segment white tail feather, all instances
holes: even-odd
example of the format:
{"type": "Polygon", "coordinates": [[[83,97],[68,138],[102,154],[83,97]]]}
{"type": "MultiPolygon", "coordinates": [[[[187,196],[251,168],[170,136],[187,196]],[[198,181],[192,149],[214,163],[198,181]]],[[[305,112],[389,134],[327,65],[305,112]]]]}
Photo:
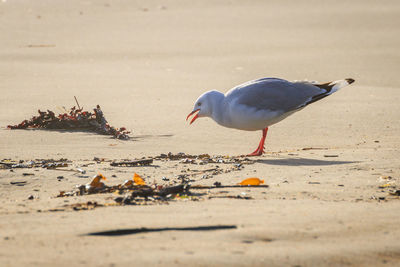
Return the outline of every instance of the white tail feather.
{"type": "Polygon", "coordinates": [[[329,85],[330,86],[332,86],[332,88],[329,94],[331,94],[348,85],[349,85],[354,82],[354,79],[348,78],[349,79],[340,80],[331,82],[329,85]]]}

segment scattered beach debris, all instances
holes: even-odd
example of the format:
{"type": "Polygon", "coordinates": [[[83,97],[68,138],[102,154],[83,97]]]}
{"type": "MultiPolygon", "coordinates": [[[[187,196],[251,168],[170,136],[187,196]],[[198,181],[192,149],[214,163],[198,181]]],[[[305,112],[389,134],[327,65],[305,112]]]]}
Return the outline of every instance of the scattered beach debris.
{"type": "Polygon", "coordinates": [[[156,185],[148,186],[140,176],[136,172],[132,180],[128,180],[123,183],[112,186],[105,185],[101,180],[107,180],[102,174],[98,174],[91,182],[85,185],[77,185],[75,190],[68,192],[60,191],[58,197],[78,196],[81,195],[105,193],[115,193],[119,195],[125,195],[114,199],[115,202],[121,205],[133,205],[153,203],[162,203],[175,198],[179,194],[183,195],[191,193],[188,191],[189,185],[183,184],[173,186],[165,185],[156,185]]]}
{"type": "Polygon", "coordinates": [[[254,199],[254,198],[250,196],[236,195],[225,195],[223,196],[210,196],[207,198],[211,199],[216,198],[220,198],[237,199],[242,199],[249,200],[254,199]]]}
{"type": "Polygon", "coordinates": [[[172,154],[174,153],[170,152],[167,154],[161,154],[158,156],[154,158],[157,159],[161,159],[176,160],[187,159],[185,158],[193,159],[197,158],[198,159],[206,158],[210,158],[210,155],[207,154],[193,155],[186,154],[182,152],[176,153],[178,154],[172,154]]]}
{"type": "Polygon", "coordinates": [[[179,170],[180,173],[174,177],[165,177],[164,181],[170,181],[176,184],[179,180],[181,183],[190,182],[194,182],[193,178],[197,177],[199,179],[209,179],[216,175],[242,170],[246,165],[255,163],[256,161],[248,159],[247,157],[233,157],[217,155],[218,156],[211,156],[207,154],[195,155],[190,155],[183,153],[174,154],[169,153],[159,155],[161,156],[136,159],[111,160],[102,158],[94,157],[92,162],[84,162],[76,163],[67,159],[47,159],[21,160],[17,161],[9,159],[4,159],[0,161],[0,169],[29,168],[44,168],[56,171],[71,172],[79,175],[78,178],[88,178],[85,170],[81,168],[96,164],[102,164],[106,162],[110,162],[111,167],[136,167],[157,166],[159,165],[151,165],[156,161],[179,161],[178,164],[188,165],[188,160],[191,160],[190,165],[199,166],[199,168],[185,167],[179,170]],[[215,165],[208,168],[201,168],[200,165],[209,165],[207,164],[215,165]]]}
{"type": "Polygon", "coordinates": [[[385,184],[379,185],[378,188],[382,189],[390,187],[393,188],[394,188],[397,186],[393,183],[387,183],[385,184]]]}
{"type": "Polygon", "coordinates": [[[257,186],[264,183],[264,180],[260,180],[259,178],[253,177],[252,178],[248,178],[239,183],[240,185],[244,186],[253,185],[257,186]]]}
{"type": "Polygon", "coordinates": [[[219,184],[217,185],[209,186],[197,185],[193,185],[189,187],[192,189],[213,189],[230,188],[246,188],[250,187],[255,188],[267,188],[270,186],[268,185],[261,184],[259,185],[239,185],[241,184],[233,185],[223,185],[219,184]]]}
{"type": "Polygon", "coordinates": [[[71,208],[76,211],[85,210],[89,210],[93,209],[97,207],[101,207],[105,206],[105,205],[97,203],[96,201],[87,201],[89,202],[80,203],[68,204],[64,205],[64,207],[69,208],[71,208]]]}
{"type": "MultiPolygon", "coordinates": [[[[65,171],[76,173],[75,178],[89,178],[89,175],[85,176],[81,175],[87,172],[92,173],[94,169],[85,170],[80,167],[84,166],[97,165],[99,172],[93,178],[75,186],[72,190],[59,191],[57,197],[87,196],[86,202],[79,201],[79,203],[65,205],[55,209],[42,211],[89,210],[97,207],[123,205],[142,205],[167,204],[171,201],[197,201],[207,199],[211,196],[242,199],[252,199],[250,197],[227,191],[221,195],[221,190],[210,191],[211,189],[224,188],[248,188],[252,187],[267,188],[263,180],[253,177],[254,181],[242,184],[224,185],[216,181],[213,186],[196,185],[196,182],[211,178],[216,175],[242,170],[246,164],[253,164],[257,162],[246,157],[212,156],[207,154],[193,155],[182,153],[175,154],[169,153],[154,157],[145,157],[138,159],[126,159],[114,160],[95,157],[89,160],[73,161],[66,159],[38,159],[20,160],[4,159],[0,161],[0,168],[8,169],[21,168],[42,168],[52,171],[65,171]],[[148,166],[152,165],[155,161],[162,162],[166,165],[175,169],[175,172],[171,172],[150,181],[148,175],[142,176],[135,172],[131,179],[125,180],[121,183],[110,185],[110,181],[101,173],[116,170],[123,167],[136,166],[146,172],[148,166]],[[94,194],[104,194],[104,196],[98,196],[94,194]]],[[[56,174],[52,175],[59,181],[71,181],[70,176],[56,174]]],[[[24,186],[28,181],[16,180],[10,183],[17,186],[24,186]]],[[[108,176],[116,178],[112,171],[108,176]]],[[[126,173],[124,169],[117,172],[126,173]]]]}
{"type": "Polygon", "coordinates": [[[110,160],[106,160],[108,159],[95,157],[94,156],[93,161],[96,161],[94,162],[99,163],[107,161],[112,161],[110,160]]]}
{"type": "MultiPolygon", "coordinates": [[[[150,185],[146,184],[145,180],[138,174],[136,172],[131,180],[126,180],[120,184],[110,186],[103,183],[106,179],[105,176],[99,173],[93,179],[90,183],[82,185],[76,185],[75,189],[69,192],[64,191],[60,191],[57,197],[64,197],[112,193],[119,195],[118,197],[114,198],[114,204],[123,205],[139,205],[158,204],[164,204],[170,201],[181,200],[189,200],[196,201],[200,200],[202,195],[209,195],[210,191],[203,193],[194,193],[190,190],[205,190],[220,188],[238,188],[261,187],[265,188],[269,186],[261,184],[265,182],[256,178],[250,178],[250,180],[243,185],[238,184],[234,185],[222,185],[220,182],[213,186],[193,185],[183,180],[182,183],[176,185],[166,184],[163,185],[154,183],[150,185]]],[[[236,195],[218,196],[218,198],[252,199],[252,197],[248,196],[244,194],[236,195]]],[[[84,205],[80,204],[73,210],[91,209],[101,205],[84,205]]],[[[209,196],[209,198],[214,198],[214,196],[209,196]]]]}
{"type": "Polygon", "coordinates": [[[80,168],[76,168],[76,172],[77,171],[82,174],[86,174],[86,171],[80,168]]]}
{"type": "Polygon", "coordinates": [[[53,161],[55,162],[50,162],[44,165],[41,166],[48,169],[55,169],[59,167],[68,167],[68,162],[67,164],[66,160],[64,160],[62,161],[57,162],[53,161]]]}
{"type": "Polygon", "coordinates": [[[326,150],[330,148],[316,147],[303,147],[305,148],[300,149],[305,151],[310,150],[326,150]]]}
{"type": "Polygon", "coordinates": [[[51,159],[38,159],[26,161],[22,160],[17,161],[13,161],[9,159],[3,159],[5,160],[0,161],[0,169],[4,169],[25,168],[38,168],[55,169],[59,167],[68,167],[71,162],[66,159],[60,158],[62,159],[57,160],[51,159]]]}
{"type": "Polygon", "coordinates": [[[392,180],[393,177],[391,176],[380,176],[379,179],[381,181],[392,180]]]}
{"type": "Polygon", "coordinates": [[[152,164],[153,163],[153,159],[143,159],[139,160],[128,160],[118,161],[114,161],[109,164],[112,166],[131,167],[138,166],[147,166],[152,164]]]}
{"type": "Polygon", "coordinates": [[[130,133],[125,127],[117,128],[110,126],[107,122],[99,105],[94,108],[93,112],[85,111],[80,106],[75,96],[75,98],[78,108],[74,106],[68,111],[66,109],[64,113],[56,115],[53,111],[49,110],[45,111],[38,110],[39,115],[27,120],[24,120],[20,123],[16,125],[8,125],[7,128],[12,129],[29,129],[33,128],[40,129],[75,130],[84,130],[106,135],[111,135],[118,139],[127,140],[130,138],[128,134],[130,133]]]}
{"type": "MultiPolygon", "coordinates": [[[[78,173],[82,173],[82,172],[78,170],[76,169],[63,169],[57,168],[53,168],[50,170],[61,171],[71,172],[78,173]]],[[[83,172],[84,174],[85,172],[85,171],[83,172]]]]}
{"type": "Polygon", "coordinates": [[[223,164],[231,164],[235,163],[240,164],[253,164],[257,161],[252,160],[247,157],[235,156],[237,157],[223,156],[219,155],[211,156],[208,154],[193,155],[187,154],[180,152],[176,154],[170,152],[167,154],[161,154],[158,156],[154,157],[154,159],[161,160],[180,160],[180,163],[191,164],[203,165],[208,163],[223,164]]]}

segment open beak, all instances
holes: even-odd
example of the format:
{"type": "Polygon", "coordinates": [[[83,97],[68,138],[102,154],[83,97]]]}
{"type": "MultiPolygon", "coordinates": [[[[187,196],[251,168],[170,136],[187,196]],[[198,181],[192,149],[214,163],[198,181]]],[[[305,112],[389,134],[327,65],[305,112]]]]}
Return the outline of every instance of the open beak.
{"type": "MultiPolygon", "coordinates": [[[[186,120],[188,120],[190,116],[199,111],[201,110],[199,109],[195,109],[197,110],[193,110],[187,117],[186,120]]],[[[198,112],[192,119],[190,122],[191,125],[198,117],[198,112]]]]}

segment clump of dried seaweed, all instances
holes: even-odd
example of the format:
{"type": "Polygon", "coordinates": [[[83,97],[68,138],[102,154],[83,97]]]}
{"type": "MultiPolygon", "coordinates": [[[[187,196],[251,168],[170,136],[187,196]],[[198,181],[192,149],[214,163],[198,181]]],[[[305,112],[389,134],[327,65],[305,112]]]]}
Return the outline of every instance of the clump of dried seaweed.
{"type": "Polygon", "coordinates": [[[93,112],[87,111],[83,111],[83,108],[80,108],[78,102],[78,109],[74,105],[69,111],[65,110],[65,112],[57,115],[51,110],[44,111],[38,110],[39,115],[27,120],[24,120],[20,123],[16,125],[8,125],[7,128],[12,129],[31,129],[29,128],[46,129],[71,130],[81,130],[92,131],[100,134],[111,135],[118,139],[126,140],[129,139],[129,131],[127,131],[125,127],[117,128],[110,126],[107,122],[99,105],[94,108],[93,112]]]}

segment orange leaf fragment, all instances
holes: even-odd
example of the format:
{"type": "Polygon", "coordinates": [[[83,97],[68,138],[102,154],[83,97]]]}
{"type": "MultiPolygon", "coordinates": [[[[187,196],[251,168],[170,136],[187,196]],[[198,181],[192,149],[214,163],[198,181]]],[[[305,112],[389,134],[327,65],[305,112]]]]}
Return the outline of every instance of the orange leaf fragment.
{"type": "Polygon", "coordinates": [[[104,185],[105,184],[100,181],[103,180],[107,180],[106,177],[99,173],[91,182],[90,185],[92,187],[103,187],[104,185]]]}
{"type": "Polygon", "coordinates": [[[260,180],[259,178],[253,177],[252,178],[248,178],[239,183],[241,185],[257,185],[255,186],[262,184],[264,184],[264,180],[260,180]]]}
{"type": "Polygon", "coordinates": [[[129,187],[133,185],[134,181],[132,180],[127,180],[121,185],[124,187],[129,187]]]}
{"type": "Polygon", "coordinates": [[[145,181],[136,173],[134,173],[134,175],[133,180],[136,185],[146,185],[145,181]]]}

